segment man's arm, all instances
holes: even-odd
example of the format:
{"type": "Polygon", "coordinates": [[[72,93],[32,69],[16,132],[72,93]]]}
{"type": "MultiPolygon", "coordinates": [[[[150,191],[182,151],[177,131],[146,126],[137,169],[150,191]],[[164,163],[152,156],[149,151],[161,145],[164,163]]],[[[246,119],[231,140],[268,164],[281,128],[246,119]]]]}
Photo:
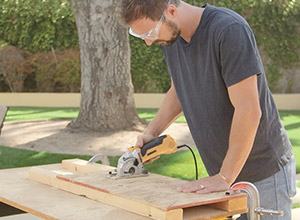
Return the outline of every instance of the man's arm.
{"type": "Polygon", "coordinates": [[[238,176],[246,161],[252,148],[260,120],[261,114],[257,85],[257,76],[255,75],[229,87],[228,90],[229,97],[234,108],[234,112],[232,122],[229,140],[229,147],[221,168],[220,173],[214,176],[201,179],[197,181],[190,182],[178,188],[178,191],[187,192],[207,193],[211,192],[227,190],[237,177],[238,176]]]}
{"type": "Polygon", "coordinates": [[[152,121],[150,122],[143,135],[138,136],[136,146],[142,147],[144,143],[145,143],[160,135],[172,122],[182,114],[182,110],[175,90],[174,85],[172,80],[171,85],[171,86],[164,99],[160,107],[158,112],[152,121]]]}
{"type": "Polygon", "coordinates": [[[261,113],[257,85],[257,76],[255,75],[248,78],[243,81],[232,86],[228,88],[228,91],[231,102],[234,107],[234,113],[231,128],[229,142],[229,148],[226,155],[221,168],[220,172],[221,176],[225,177],[230,184],[234,182],[244,165],[249,155],[253,145],[257,130],[260,121],[261,113]]]}

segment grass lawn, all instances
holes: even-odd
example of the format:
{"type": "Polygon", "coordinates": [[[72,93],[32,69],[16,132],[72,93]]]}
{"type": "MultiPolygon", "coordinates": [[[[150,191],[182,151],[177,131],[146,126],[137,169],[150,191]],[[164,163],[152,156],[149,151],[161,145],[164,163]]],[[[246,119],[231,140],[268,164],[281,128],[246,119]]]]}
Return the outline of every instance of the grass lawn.
{"type": "MultiPolygon", "coordinates": [[[[2,146],[0,146],[0,150],[2,153],[0,156],[0,169],[19,167],[39,165],[44,164],[59,163],[64,159],[78,158],[87,160],[92,156],[85,155],[57,154],[46,152],[40,152],[29,150],[19,149],[2,146]]],[[[187,180],[191,180],[195,179],[195,167],[192,155],[190,151],[180,151],[170,155],[162,155],[160,159],[144,167],[150,172],[187,180]]],[[[5,119],[6,122],[16,121],[31,120],[56,119],[57,118],[64,119],[77,117],[78,113],[78,108],[43,108],[21,107],[11,107],[9,110],[5,119]]],[[[155,116],[157,109],[137,109],[140,118],[150,121],[155,116]]],[[[196,149],[194,152],[198,162],[198,173],[199,177],[203,177],[207,176],[207,173],[196,149]]],[[[109,157],[112,166],[116,166],[119,156],[115,157],[109,157]]],[[[184,116],[177,118],[177,122],[186,122],[184,116]]]]}
{"type": "MultiPolygon", "coordinates": [[[[91,156],[79,155],[57,154],[43,152],[39,152],[21,149],[17,149],[1,146],[0,149],[2,153],[0,156],[0,169],[36,165],[40,164],[59,163],[62,159],[73,158],[89,159],[91,156]]],[[[181,151],[171,155],[162,155],[160,159],[151,164],[145,166],[151,172],[174,177],[190,180],[195,179],[195,174],[193,157],[189,151],[181,151]]],[[[78,108],[43,108],[21,107],[11,107],[8,112],[6,119],[6,121],[33,120],[60,118],[75,118],[78,114],[78,108]]],[[[290,139],[293,145],[293,149],[297,162],[297,172],[300,173],[300,111],[280,111],[280,116],[287,131],[290,139]]],[[[155,116],[157,109],[137,109],[138,113],[140,117],[149,121],[155,116]]],[[[195,152],[198,162],[198,167],[199,177],[207,176],[207,174],[197,151],[195,152]]],[[[111,165],[116,167],[118,157],[110,157],[111,165]]],[[[177,118],[177,122],[185,122],[184,116],[177,118]]]]}
{"type": "MultiPolygon", "coordinates": [[[[13,121],[33,120],[54,119],[66,119],[75,118],[78,116],[79,110],[78,108],[60,108],[40,107],[10,107],[5,119],[6,122],[13,121]]],[[[137,109],[140,118],[142,118],[148,121],[151,121],[157,112],[158,109],[137,109]]],[[[186,122],[185,118],[186,117],[182,116],[175,121],[178,122],[186,122]]]]}
{"type": "Polygon", "coordinates": [[[281,119],[287,131],[288,135],[293,147],[293,151],[296,159],[296,165],[297,173],[300,173],[300,111],[279,111],[281,119]]]}
{"type": "MultiPolygon", "coordinates": [[[[32,166],[37,165],[59,163],[64,159],[68,159],[77,158],[87,160],[91,158],[91,156],[87,155],[58,154],[46,152],[41,152],[30,150],[20,149],[0,146],[0,169],[14,168],[19,167],[32,166]]],[[[145,168],[150,172],[181,179],[190,180],[195,179],[195,168],[194,161],[192,155],[189,151],[180,151],[170,156],[166,155],[162,155],[160,159],[148,165],[145,165],[145,168]]],[[[201,161],[198,153],[194,151],[196,155],[199,164],[198,169],[199,177],[203,177],[207,176],[205,169],[201,161]]],[[[117,166],[117,162],[120,156],[116,156],[114,157],[109,157],[110,162],[112,166],[117,166]]]]}
{"type": "Polygon", "coordinates": [[[78,115],[79,109],[77,108],[58,108],[38,107],[35,108],[31,107],[10,107],[7,113],[5,120],[7,122],[13,121],[34,120],[53,119],[58,118],[63,119],[76,118],[78,115]]]}

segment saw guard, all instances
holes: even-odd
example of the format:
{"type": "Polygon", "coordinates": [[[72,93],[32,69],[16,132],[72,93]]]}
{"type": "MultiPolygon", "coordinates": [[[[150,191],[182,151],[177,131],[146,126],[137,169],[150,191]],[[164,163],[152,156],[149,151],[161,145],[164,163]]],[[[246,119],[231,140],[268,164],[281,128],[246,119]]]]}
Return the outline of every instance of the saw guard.
{"type": "Polygon", "coordinates": [[[125,178],[129,178],[148,175],[148,173],[144,168],[140,159],[139,152],[138,150],[134,150],[133,152],[127,151],[129,152],[126,152],[119,158],[118,163],[117,169],[114,171],[116,172],[112,172],[107,176],[116,179],[125,178]]]}

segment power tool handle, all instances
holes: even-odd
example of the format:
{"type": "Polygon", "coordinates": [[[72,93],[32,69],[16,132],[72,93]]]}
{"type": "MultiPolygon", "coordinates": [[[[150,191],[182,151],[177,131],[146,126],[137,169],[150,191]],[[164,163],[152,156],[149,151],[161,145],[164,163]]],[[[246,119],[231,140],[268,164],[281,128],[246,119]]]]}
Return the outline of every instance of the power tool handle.
{"type": "MultiPolygon", "coordinates": [[[[168,136],[167,135],[163,135],[161,136],[156,138],[149,142],[146,143],[146,145],[145,143],[141,149],[141,155],[144,156],[145,156],[145,155],[148,151],[149,150],[152,148],[153,148],[161,144],[162,144],[163,140],[164,139],[168,136]]],[[[152,152],[155,153],[155,151],[152,152]]]]}

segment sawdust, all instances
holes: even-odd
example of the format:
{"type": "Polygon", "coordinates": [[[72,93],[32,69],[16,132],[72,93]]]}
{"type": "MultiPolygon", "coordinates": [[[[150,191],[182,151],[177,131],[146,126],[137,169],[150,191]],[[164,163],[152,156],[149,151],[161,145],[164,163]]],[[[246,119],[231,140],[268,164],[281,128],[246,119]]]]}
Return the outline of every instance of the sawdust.
{"type": "MultiPolygon", "coordinates": [[[[4,124],[0,138],[0,145],[5,146],[57,153],[92,155],[100,153],[110,156],[119,156],[129,147],[135,144],[136,137],[143,132],[133,131],[121,131],[113,133],[100,133],[92,132],[82,133],[72,132],[65,128],[71,120],[39,120],[41,121],[13,122],[6,122],[4,124]]],[[[192,147],[196,147],[191,137],[188,127],[186,123],[174,123],[163,133],[170,134],[176,140],[178,144],[187,144],[192,147]]]]}

